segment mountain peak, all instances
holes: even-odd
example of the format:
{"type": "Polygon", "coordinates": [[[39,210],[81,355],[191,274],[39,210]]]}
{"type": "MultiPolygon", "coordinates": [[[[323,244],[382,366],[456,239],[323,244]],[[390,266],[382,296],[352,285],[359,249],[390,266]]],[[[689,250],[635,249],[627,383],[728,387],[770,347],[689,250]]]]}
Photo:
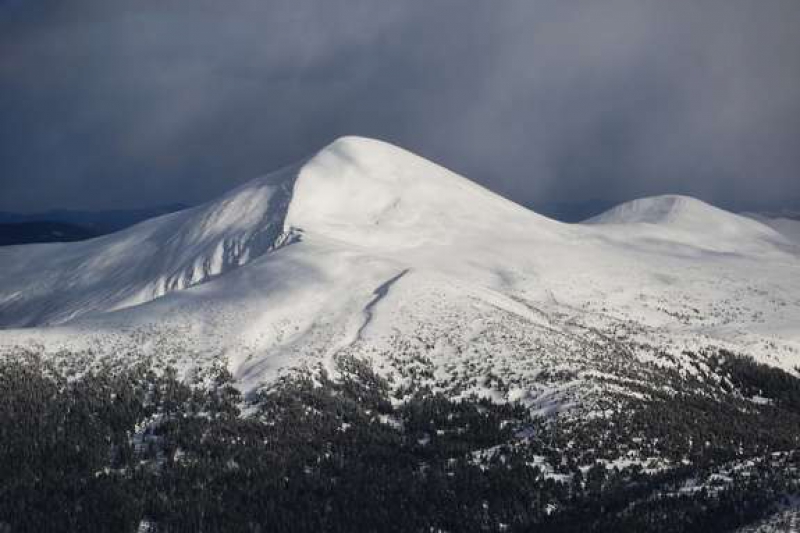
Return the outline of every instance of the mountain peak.
{"type": "Polygon", "coordinates": [[[597,224],[630,224],[635,223],[668,224],[682,221],[688,217],[707,216],[726,212],[695,198],[681,195],[661,195],[638,199],[622,203],[601,214],[589,219],[586,223],[597,224]]]}
{"type": "Polygon", "coordinates": [[[70,246],[31,246],[19,251],[0,250],[0,278],[13,281],[6,284],[9,296],[0,310],[0,324],[18,326],[61,323],[91,312],[103,312],[138,305],[172,292],[203,283],[238,268],[293,240],[299,232],[306,238],[329,239],[359,249],[402,250],[428,244],[463,243],[466,236],[478,241],[515,227],[530,231],[537,219],[541,228],[556,225],[440,166],[393,145],[378,140],[349,136],[338,139],[304,162],[290,166],[248,182],[205,204],[142,222],[123,231],[70,246]],[[31,262],[43,265],[39,271],[30,271],[31,262]]]}
{"type": "Polygon", "coordinates": [[[659,235],[666,231],[669,238],[674,239],[682,235],[678,240],[706,248],[718,250],[735,251],[764,244],[787,244],[786,239],[771,228],[757,221],[713,206],[693,197],[678,195],[664,195],[644,198],[626,202],[586,221],[585,224],[596,225],[631,226],[648,227],[659,235]]]}
{"type": "Polygon", "coordinates": [[[551,222],[428,160],[385,142],[367,138],[348,136],[337,139],[306,162],[298,172],[285,222],[286,227],[300,228],[305,232],[365,246],[401,248],[428,243],[449,243],[459,234],[467,233],[473,229],[488,230],[515,216],[551,222]]]}

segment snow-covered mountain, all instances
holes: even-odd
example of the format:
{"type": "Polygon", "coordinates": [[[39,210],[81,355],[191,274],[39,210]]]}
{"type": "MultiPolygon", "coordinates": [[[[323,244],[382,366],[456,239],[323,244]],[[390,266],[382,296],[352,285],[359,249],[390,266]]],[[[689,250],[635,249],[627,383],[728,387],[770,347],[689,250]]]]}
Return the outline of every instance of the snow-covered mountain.
{"type": "Polygon", "coordinates": [[[89,350],[97,354],[170,353],[188,365],[223,356],[244,387],[255,386],[284,369],[301,364],[327,364],[335,354],[350,353],[371,357],[381,371],[423,375],[440,384],[457,382],[471,392],[527,401],[543,410],[560,408],[592,386],[591,376],[607,372],[610,352],[644,378],[651,367],[690,365],[685,352],[721,346],[791,370],[800,364],[800,246],[790,235],[771,224],[730,213],[691,198],[675,196],[648,198],[626,203],[581,224],[564,224],[533,213],[435,164],[381,141],[345,136],[307,160],[252,181],[207,204],[143,222],[123,231],[84,242],[0,247],[0,345],[6,350],[35,345],[48,351],[89,350]],[[538,378],[544,370],[570,373],[554,387],[538,378]],[[488,376],[503,376],[503,387],[494,386],[488,376]]]}
{"type": "Polygon", "coordinates": [[[740,216],[688,197],[666,196],[629,201],[581,224],[565,224],[538,215],[424,159],[377,140],[342,137],[307,160],[245,184],[214,201],[85,242],[0,247],[0,365],[3,474],[10,480],[12,506],[0,507],[0,530],[51,521],[51,507],[61,511],[61,522],[95,524],[107,514],[143,529],[205,529],[318,531],[335,520],[349,530],[448,531],[675,531],[728,530],[753,522],[760,532],[793,524],[800,479],[800,245],[788,221],[740,216]],[[29,521],[21,501],[45,501],[29,521]],[[70,505],[51,503],[52,494],[63,494],[70,505]],[[77,479],[83,489],[70,500],[77,479]]]}
{"type": "Polygon", "coordinates": [[[759,248],[765,243],[779,247],[784,244],[785,238],[766,224],[719,209],[694,198],[674,195],[667,195],[658,197],[640,199],[624,203],[586,221],[587,224],[623,225],[633,229],[647,224],[649,228],[657,227],[669,233],[668,239],[707,248],[728,249],[732,251],[741,251],[746,248],[759,248]]]}

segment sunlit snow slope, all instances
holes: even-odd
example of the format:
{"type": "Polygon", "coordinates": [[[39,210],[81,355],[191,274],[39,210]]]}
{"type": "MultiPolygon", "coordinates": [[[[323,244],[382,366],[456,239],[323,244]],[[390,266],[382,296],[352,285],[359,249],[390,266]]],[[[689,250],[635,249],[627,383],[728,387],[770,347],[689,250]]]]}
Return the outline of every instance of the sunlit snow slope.
{"type": "Polygon", "coordinates": [[[402,358],[423,352],[436,373],[481,372],[486,361],[517,375],[533,375],[549,364],[579,365],[617,349],[646,361],[657,353],[716,345],[737,349],[790,369],[800,363],[800,260],[797,243],[766,225],[686,197],[670,196],[631,201],[580,225],[562,224],[529,211],[441,167],[394,146],[368,139],[346,136],[304,162],[253,181],[208,204],[145,222],[124,231],[82,243],[34,245],[0,248],[0,327],[0,347],[38,345],[48,350],[89,349],[95,352],[192,353],[195,360],[223,354],[242,383],[256,383],[300,362],[328,360],[335,353],[355,351],[389,365],[403,364],[402,358]]]}

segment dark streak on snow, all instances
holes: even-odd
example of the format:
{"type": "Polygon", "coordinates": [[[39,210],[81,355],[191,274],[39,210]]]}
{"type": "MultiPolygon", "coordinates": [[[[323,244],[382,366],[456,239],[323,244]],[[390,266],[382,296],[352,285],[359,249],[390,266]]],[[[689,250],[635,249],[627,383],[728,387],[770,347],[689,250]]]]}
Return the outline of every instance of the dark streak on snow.
{"type": "Polygon", "coordinates": [[[373,319],[373,309],[387,294],[392,285],[409,272],[410,269],[407,268],[378,286],[373,292],[374,298],[365,306],[363,311],[365,316],[364,322],[359,329],[356,335],[356,340],[361,340],[363,332],[373,319]]]}

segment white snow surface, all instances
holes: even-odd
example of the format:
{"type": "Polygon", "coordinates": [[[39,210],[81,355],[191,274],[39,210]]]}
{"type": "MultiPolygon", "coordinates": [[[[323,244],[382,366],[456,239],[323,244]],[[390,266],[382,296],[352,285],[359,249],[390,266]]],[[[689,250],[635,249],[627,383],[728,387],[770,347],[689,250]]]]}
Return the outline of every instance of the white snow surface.
{"type": "MultiPolygon", "coordinates": [[[[378,359],[378,367],[393,353],[423,350],[440,373],[479,365],[491,355],[500,370],[536,375],[545,357],[578,360],[605,343],[618,343],[646,358],[644,344],[674,353],[710,346],[728,347],[788,369],[800,364],[800,246],[792,238],[768,224],[728,212],[688,197],[666,196],[628,202],[582,224],[564,224],[533,213],[433,163],[381,141],[344,136],[305,161],[250,182],[205,205],[150,220],[114,234],[78,243],[24,245],[0,248],[0,329],[0,352],[33,345],[49,351],[78,350],[120,354],[192,352],[198,360],[223,355],[244,386],[257,385],[286,368],[310,361],[326,361],[337,352],[352,351],[378,359]]],[[[553,409],[568,401],[561,390],[529,390],[523,384],[513,392],[515,397],[545,397],[553,409]]]]}
{"type": "Polygon", "coordinates": [[[771,228],[789,240],[800,245],[800,215],[792,216],[773,216],[756,213],[744,213],[744,215],[757,221],[771,228]]]}

